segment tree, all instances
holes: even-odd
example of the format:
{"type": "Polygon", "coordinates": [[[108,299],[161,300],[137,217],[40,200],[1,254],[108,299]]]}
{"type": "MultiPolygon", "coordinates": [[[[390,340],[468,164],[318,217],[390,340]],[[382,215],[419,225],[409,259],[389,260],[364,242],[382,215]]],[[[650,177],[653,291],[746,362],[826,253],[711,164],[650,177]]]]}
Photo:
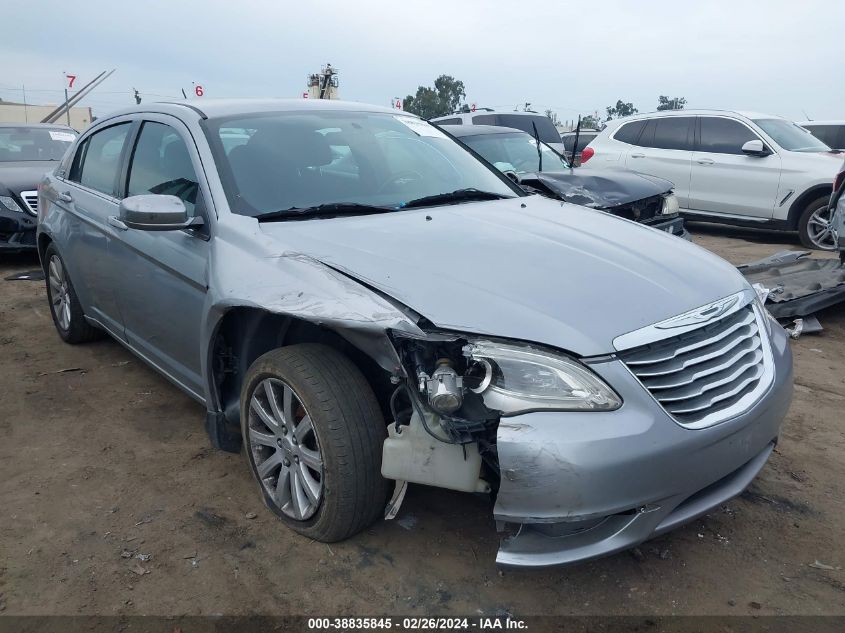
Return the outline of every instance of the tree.
{"type": "Polygon", "coordinates": [[[670,98],[667,96],[662,95],[658,97],[658,104],[657,109],[658,111],[669,110],[678,110],[683,109],[687,102],[685,98],[681,97],[670,98]]]}
{"type": "Polygon", "coordinates": [[[609,106],[606,108],[607,116],[607,120],[610,120],[615,117],[619,118],[629,116],[638,112],[631,102],[623,102],[622,100],[618,100],[615,106],[609,106]]]}
{"type": "Polygon", "coordinates": [[[441,75],[434,82],[434,88],[419,86],[415,96],[410,95],[406,96],[403,103],[403,107],[406,111],[416,114],[425,120],[451,114],[458,111],[468,110],[466,104],[461,105],[466,97],[464,83],[448,75],[441,75]]]}
{"type": "Polygon", "coordinates": [[[600,129],[600,124],[598,118],[592,115],[587,115],[581,118],[581,129],[600,129]]]}
{"type": "Polygon", "coordinates": [[[560,124],[559,119],[556,113],[550,109],[546,109],[548,110],[545,110],[545,114],[552,122],[556,127],[560,124]]]}

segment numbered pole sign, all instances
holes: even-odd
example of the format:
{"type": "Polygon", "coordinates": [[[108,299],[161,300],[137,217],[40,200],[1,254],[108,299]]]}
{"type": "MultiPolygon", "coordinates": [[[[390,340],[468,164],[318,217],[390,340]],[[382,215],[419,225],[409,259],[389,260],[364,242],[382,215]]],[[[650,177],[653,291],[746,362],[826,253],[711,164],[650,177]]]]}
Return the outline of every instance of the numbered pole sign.
{"type": "Polygon", "coordinates": [[[197,84],[194,89],[196,97],[202,97],[204,94],[204,89],[202,85],[198,84],[197,84]]]}
{"type": "Polygon", "coordinates": [[[471,112],[476,112],[476,105],[477,104],[473,103],[471,105],[471,112]]]}
{"type": "Polygon", "coordinates": [[[303,100],[304,99],[308,99],[309,98],[309,94],[308,91],[304,91],[302,95],[303,100]]]}
{"type": "Polygon", "coordinates": [[[397,98],[396,100],[395,98],[394,105],[395,109],[400,110],[404,109],[403,108],[402,100],[397,98]]]}
{"type": "Polygon", "coordinates": [[[74,85],[74,83],[77,77],[76,75],[67,74],[65,75],[68,80],[68,89],[72,89],[74,85]]]}

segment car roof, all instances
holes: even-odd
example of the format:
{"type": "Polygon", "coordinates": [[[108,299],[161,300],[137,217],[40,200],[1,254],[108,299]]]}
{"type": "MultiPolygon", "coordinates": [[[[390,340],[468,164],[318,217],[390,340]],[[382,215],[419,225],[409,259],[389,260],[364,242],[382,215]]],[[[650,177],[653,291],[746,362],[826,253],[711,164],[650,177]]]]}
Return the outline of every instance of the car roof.
{"type": "Polygon", "coordinates": [[[163,102],[155,102],[126,108],[108,113],[107,118],[147,112],[158,112],[183,116],[188,108],[204,118],[213,118],[244,114],[291,111],[337,111],[387,113],[400,114],[417,118],[413,113],[399,112],[392,108],[348,101],[316,99],[211,99],[202,98],[183,101],[163,102]]]}
{"type": "Polygon", "coordinates": [[[678,116],[730,115],[734,115],[753,120],[758,119],[781,119],[788,120],[776,115],[749,111],[710,109],[682,109],[678,110],[668,110],[639,113],[606,122],[609,127],[611,124],[618,125],[619,123],[647,118],[678,116]]]}
{"type": "Polygon", "coordinates": [[[436,122],[446,119],[459,118],[464,119],[482,115],[510,115],[538,117],[545,117],[545,115],[537,112],[513,111],[495,111],[479,109],[474,112],[463,113],[459,113],[438,117],[432,118],[431,121],[436,122]]]}
{"type": "Polygon", "coordinates": [[[516,133],[527,135],[525,131],[513,128],[501,126],[481,125],[461,125],[447,124],[439,127],[441,127],[456,137],[461,137],[481,135],[516,133]]]}
{"type": "Polygon", "coordinates": [[[62,124],[40,123],[27,123],[5,122],[0,122],[0,128],[22,128],[45,129],[55,129],[66,130],[75,132],[74,128],[62,124]]]}
{"type": "Polygon", "coordinates": [[[805,121],[800,121],[795,123],[802,126],[809,125],[815,125],[838,126],[845,126],[845,120],[809,120],[805,121]]]}
{"type": "MultiPolygon", "coordinates": [[[[594,135],[600,134],[600,130],[592,129],[581,129],[578,133],[579,135],[588,134],[596,134],[594,135]]],[[[560,133],[562,137],[565,136],[575,136],[577,131],[571,130],[573,131],[564,132],[560,133]]]]}

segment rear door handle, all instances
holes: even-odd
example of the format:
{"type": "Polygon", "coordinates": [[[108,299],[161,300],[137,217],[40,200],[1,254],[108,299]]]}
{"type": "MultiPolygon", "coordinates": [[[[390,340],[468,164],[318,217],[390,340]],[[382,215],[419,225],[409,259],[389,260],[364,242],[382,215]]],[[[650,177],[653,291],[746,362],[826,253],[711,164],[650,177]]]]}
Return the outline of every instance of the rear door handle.
{"type": "Polygon", "coordinates": [[[109,225],[117,229],[124,231],[128,230],[128,226],[118,218],[115,216],[109,216],[107,220],[109,225]]]}
{"type": "Polygon", "coordinates": [[[632,158],[645,158],[645,155],[641,153],[633,153],[629,155],[632,158]]]}
{"type": "Polygon", "coordinates": [[[716,162],[712,159],[706,158],[700,158],[695,160],[697,163],[703,165],[711,165],[715,163],[716,162]]]}
{"type": "Polygon", "coordinates": [[[58,200],[62,202],[69,203],[73,202],[73,198],[69,192],[62,192],[58,194],[58,200]]]}

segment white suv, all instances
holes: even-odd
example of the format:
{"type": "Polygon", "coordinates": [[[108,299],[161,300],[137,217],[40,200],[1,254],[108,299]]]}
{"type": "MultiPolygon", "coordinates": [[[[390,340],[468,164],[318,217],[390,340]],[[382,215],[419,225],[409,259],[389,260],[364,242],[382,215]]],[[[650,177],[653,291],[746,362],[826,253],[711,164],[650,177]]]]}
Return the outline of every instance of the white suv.
{"type": "Polygon", "coordinates": [[[673,181],[682,213],[691,219],[797,231],[805,247],[835,250],[836,237],[832,230],[828,205],[834,177],[841,159],[826,145],[802,128],[785,119],[771,115],[707,110],[678,110],[637,115],[608,122],[605,130],[584,149],[581,160],[587,169],[623,167],[673,181]]]}

